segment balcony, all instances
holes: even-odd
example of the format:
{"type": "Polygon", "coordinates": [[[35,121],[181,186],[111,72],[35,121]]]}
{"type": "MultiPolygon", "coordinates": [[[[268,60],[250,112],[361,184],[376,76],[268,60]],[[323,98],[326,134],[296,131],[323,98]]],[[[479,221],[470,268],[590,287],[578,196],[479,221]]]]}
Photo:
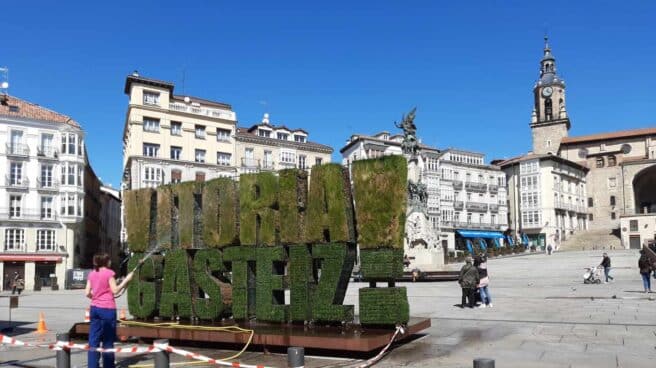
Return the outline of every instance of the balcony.
{"type": "Polygon", "coordinates": [[[498,185],[494,184],[489,184],[488,186],[490,193],[498,193],[499,187],[498,185]]]}
{"type": "Polygon", "coordinates": [[[169,109],[173,111],[182,112],[198,115],[206,116],[214,118],[218,118],[232,121],[236,120],[236,116],[233,111],[210,108],[198,106],[189,105],[178,103],[169,103],[169,109]]]}
{"type": "Polygon", "coordinates": [[[5,179],[5,184],[8,188],[19,189],[28,189],[29,185],[29,180],[28,178],[24,176],[20,177],[14,177],[6,176],[5,179]]]}
{"type": "Polygon", "coordinates": [[[475,182],[466,182],[465,184],[465,188],[467,191],[480,192],[486,192],[487,190],[487,184],[483,183],[475,182]]]}
{"type": "Polygon", "coordinates": [[[467,211],[480,212],[487,212],[488,210],[488,204],[484,203],[476,202],[467,202],[466,207],[467,211]]]}
{"type": "Polygon", "coordinates": [[[24,157],[28,157],[30,152],[29,147],[25,144],[17,143],[11,144],[7,143],[9,144],[6,144],[6,154],[9,156],[24,157]]]}
{"type": "Polygon", "coordinates": [[[506,206],[507,202],[506,200],[498,200],[498,205],[501,206],[506,206]]]}
{"type": "Polygon", "coordinates": [[[53,179],[47,180],[43,180],[39,177],[37,180],[37,188],[38,190],[51,191],[58,191],[59,187],[59,182],[53,179]]]}
{"type": "Polygon", "coordinates": [[[486,223],[474,222],[454,222],[454,228],[468,229],[489,230],[499,230],[502,226],[499,224],[486,223]]]}
{"type": "Polygon", "coordinates": [[[279,163],[280,169],[293,168],[297,167],[295,162],[288,162],[280,161],[279,163]]]}
{"type": "Polygon", "coordinates": [[[459,180],[452,180],[453,186],[455,190],[461,190],[463,187],[463,182],[459,180]]]}
{"type": "Polygon", "coordinates": [[[242,158],[241,161],[241,165],[242,167],[251,168],[259,168],[260,166],[260,160],[259,160],[252,158],[242,158]]]}
{"type": "Polygon", "coordinates": [[[57,149],[51,146],[43,146],[37,148],[37,157],[40,159],[54,159],[56,160],[58,158],[59,154],[57,149]]]}
{"type": "Polygon", "coordinates": [[[15,210],[11,211],[7,208],[0,208],[0,219],[5,220],[20,222],[28,221],[49,222],[54,222],[58,221],[58,216],[56,212],[51,209],[48,215],[46,212],[39,209],[30,209],[20,208],[19,210],[13,209],[15,210]]]}
{"type": "Polygon", "coordinates": [[[498,213],[499,211],[499,206],[496,204],[490,204],[489,207],[490,212],[498,213]]]}
{"type": "Polygon", "coordinates": [[[462,201],[454,201],[453,204],[455,210],[462,210],[464,207],[464,202],[462,201]]]}

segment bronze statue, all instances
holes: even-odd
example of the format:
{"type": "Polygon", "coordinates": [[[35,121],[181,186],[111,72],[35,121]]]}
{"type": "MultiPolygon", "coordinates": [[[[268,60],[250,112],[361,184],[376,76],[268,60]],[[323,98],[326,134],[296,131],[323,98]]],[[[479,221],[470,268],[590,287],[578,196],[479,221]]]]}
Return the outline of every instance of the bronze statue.
{"type": "Polygon", "coordinates": [[[416,137],[416,126],[414,123],[416,108],[415,106],[407,115],[403,115],[401,125],[394,121],[394,125],[398,128],[403,130],[404,134],[404,139],[402,143],[402,149],[404,154],[416,155],[418,150],[418,143],[416,137]]]}

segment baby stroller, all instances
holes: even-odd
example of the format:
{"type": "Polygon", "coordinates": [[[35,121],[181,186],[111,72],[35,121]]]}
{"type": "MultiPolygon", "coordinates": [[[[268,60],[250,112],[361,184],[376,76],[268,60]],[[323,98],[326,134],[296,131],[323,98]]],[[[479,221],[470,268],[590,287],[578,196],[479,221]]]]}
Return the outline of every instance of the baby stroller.
{"type": "Polygon", "coordinates": [[[601,279],[601,268],[597,266],[593,266],[595,267],[586,268],[586,271],[583,276],[584,282],[584,284],[600,284],[602,280],[601,279]]]}

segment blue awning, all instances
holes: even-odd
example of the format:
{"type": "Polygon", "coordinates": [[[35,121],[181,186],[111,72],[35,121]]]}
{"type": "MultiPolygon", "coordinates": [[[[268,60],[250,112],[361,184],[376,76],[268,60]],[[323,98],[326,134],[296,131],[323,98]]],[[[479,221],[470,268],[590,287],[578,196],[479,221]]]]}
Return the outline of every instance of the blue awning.
{"type": "Polygon", "coordinates": [[[513,246],[514,244],[514,242],[511,236],[509,235],[507,236],[506,237],[506,238],[508,242],[509,246],[513,246]]]}
{"type": "Polygon", "coordinates": [[[481,248],[481,249],[485,250],[487,249],[487,245],[485,241],[481,238],[477,239],[479,240],[479,244],[481,248]]]}
{"type": "Polygon", "coordinates": [[[456,230],[457,233],[461,236],[467,238],[503,238],[503,234],[500,232],[489,231],[467,230],[456,230]]]}
{"type": "Polygon", "coordinates": [[[496,249],[500,248],[499,238],[493,238],[493,241],[495,248],[498,248],[496,249]]]}
{"type": "Polygon", "coordinates": [[[466,240],[466,245],[469,252],[469,253],[474,254],[473,250],[473,246],[470,240],[466,240]]]}
{"type": "Polygon", "coordinates": [[[527,235],[525,234],[523,234],[523,240],[525,244],[529,244],[529,239],[527,235]]]}

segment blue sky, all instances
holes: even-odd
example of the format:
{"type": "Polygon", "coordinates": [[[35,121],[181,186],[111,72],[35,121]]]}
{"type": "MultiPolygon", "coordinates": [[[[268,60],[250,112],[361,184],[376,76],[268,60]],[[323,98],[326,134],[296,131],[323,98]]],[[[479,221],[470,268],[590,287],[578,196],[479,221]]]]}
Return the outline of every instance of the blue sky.
{"type": "Polygon", "coordinates": [[[418,106],[416,122],[422,142],[443,148],[456,147],[486,153],[487,159],[508,157],[526,152],[531,146],[529,124],[532,105],[532,87],[537,77],[545,30],[549,33],[559,72],[567,84],[567,108],[572,121],[571,135],[656,126],[656,1],[546,1],[513,1],[315,1],[203,1],[137,1],[123,2],[29,1],[4,3],[0,22],[3,38],[0,48],[0,66],[10,67],[10,93],[74,117],[84,127],[93,170],[106,182],[119,186],[122,169],[122,135],[128,98],[123,93],[125,77],[136,68],[141,75],[175,82],[177,92],[230,103],[237,112],[240,126],[248,126],[260,120],[264,112],[270,112],[272,123],[308,129],[311,139],[334,147],[333,160],[340,160],[339,150],[351,134],[395,130],[393,122],[413,106],[418,106]]]}

